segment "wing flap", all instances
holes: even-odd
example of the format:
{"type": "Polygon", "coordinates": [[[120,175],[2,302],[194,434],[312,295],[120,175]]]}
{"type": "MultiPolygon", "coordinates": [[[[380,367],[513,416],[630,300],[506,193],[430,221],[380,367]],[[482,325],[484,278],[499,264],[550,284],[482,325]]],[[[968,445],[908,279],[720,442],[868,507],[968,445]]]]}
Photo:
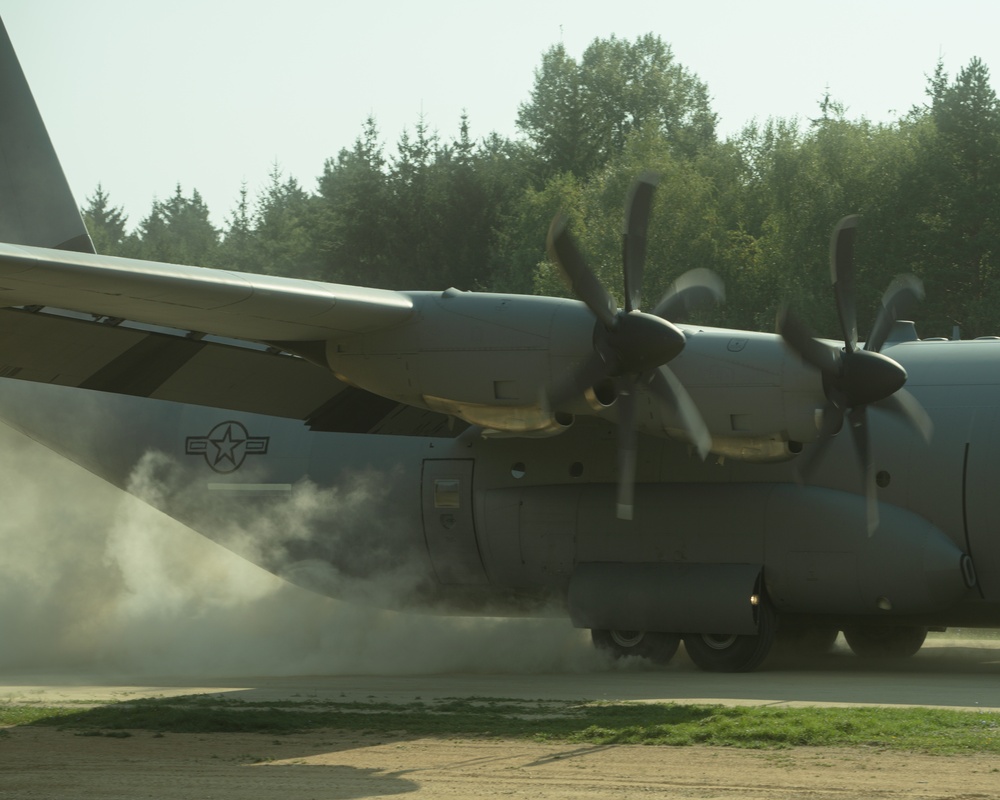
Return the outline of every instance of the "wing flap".
{"type": "Polygon", "coordinates": [[[83,319],[48,310],[4,309],[0,311],[0,377],[262,414],[301,420],[316,431],[434,436],[454,436],[466,426],[452,427],[446,416],[408,407],[342,383],[331,373],[300,358],[255,345],[191,338],[180,331],[170,332],[83,319]]]}

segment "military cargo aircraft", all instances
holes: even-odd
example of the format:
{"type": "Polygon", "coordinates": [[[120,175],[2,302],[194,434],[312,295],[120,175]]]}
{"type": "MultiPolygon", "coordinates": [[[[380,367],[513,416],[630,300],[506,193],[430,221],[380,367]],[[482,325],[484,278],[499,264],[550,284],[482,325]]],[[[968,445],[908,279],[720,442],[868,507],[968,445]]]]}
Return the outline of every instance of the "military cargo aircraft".
{"type": "Polygon", "coordinates": [[[709,671],[753,671],[782,637],[803,649],[828,648],[840,630],[860,656],[905,656],[918,651],[929,628],[1000,625],[1000,496],[993,487],[1000,450],[1000,342],[920,340],[908,317],[921,293],[919,280],[903,276],[889,287],[866,343],[859,342],[853,283],[853,243],[859,220],[849,216],[833,229],[830,264],[843,341],[818,340],[789,312],[781,317],[778,334],[704,327],[686,320],[700,303],[721,300],[722,282],[704,270],[686,274],[655,304],[644,309],[641,287],[655,176],[640,175],[625,201],[623,309],[591,271],[560,216],[549,230],[549,249],[579,299],[441,291],[389,291],[96,255],[5,30],[0,58],[0,420],[272,572],[321,593],[394,607],[451,613],[564,614],[612,653],[668,662],[682,641],[693,663],[709,671]]]}

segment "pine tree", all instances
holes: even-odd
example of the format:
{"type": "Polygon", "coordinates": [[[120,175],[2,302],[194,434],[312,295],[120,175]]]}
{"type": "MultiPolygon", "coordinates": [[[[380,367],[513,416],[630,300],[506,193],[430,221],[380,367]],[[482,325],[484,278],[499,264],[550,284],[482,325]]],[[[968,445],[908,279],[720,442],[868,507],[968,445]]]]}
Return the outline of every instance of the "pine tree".
{"type": "Polygon", "coordinates": [[[219,254],[219,265],[227,269],[245,272],[260,272],[255,243],[256,233],[250,207],[249,191],[246,181],[242,181],[237,206],[227,219],[219,254]]]}
{"type": "Polygon", "coordinates": [[[257,251],[255,259],[262,273],[307,278],[320,278],[320,265],[314,233],[313,201],[294,177],[285,178],[279,165],[276,161],[272,166],[267,185],[257,198],[255,213],[254,245],[257,251]]]}
{"type": "Polygon", "coordinates": [[[352,149],[343,148],[335,159],[328,159],[319,180],[317,222],[321,254],[324,260],[324,278],[331,281],[374,286],[391,286],[393,277],[388,272],[387,221],[389,194],[386,172],[386,161],[376,120],[369,116],[352,149]]]}
{"type": "Polygon", "coordinates": [[[129,246],[132,256],[147,260],[204,266],[216,266],[218,256],[219,234],[210,221],[208,208],[197,190],[193,190],[190,197],[184,197],[182,187],[178,184],[173,195],[166,201],[154,200],[150,214],[140,222],[133,241],[129,246]]]}
{"type": "Polygon", "coordinates": [[[99,183],[93,195],[87,198],[86,204],[81,210],[81,215],[94,243],[96,252],[108,255],[121,255],[126,238],[126,228],[127,218],[121,207],[112,206],[108,195],[99,183]]]}

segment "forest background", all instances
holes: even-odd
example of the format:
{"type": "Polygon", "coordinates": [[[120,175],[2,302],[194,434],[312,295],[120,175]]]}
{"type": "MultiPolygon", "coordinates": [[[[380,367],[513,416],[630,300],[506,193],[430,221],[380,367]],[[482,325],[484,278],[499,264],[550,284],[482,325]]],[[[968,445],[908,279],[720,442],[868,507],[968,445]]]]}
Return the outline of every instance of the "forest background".
{"type": "Polygon", "coordinates": [[[568,213],[573,231],[605,285],[621,298],[621,233],[625,195],[633,177],[650,169],[661,177],[650,227],[644,292],[649,306],[683,272],[700,266],[715,270],[727,284],[727,303],[698,313],[697,323],[774,331],[777,310],[787,302],[823,336],[838,337],[828,266],[830,233],[838,219],[850,213],[862,214],[856,250],[860,332],[863,339],[884,289],[896,274],[913,273],[923,280],[928,296],[915,316],[921,337],[1000,335],[1000,105],[986,65],[975,57],[952,78],[941,61],[927,78],[926,101],[889,124],[849,118],[847,106],[828,95],[818,99],[816,118],[752,120],[737,135],[719,138],[708,86],[674,58],[670,45],[652,33],[634,39],[595,39],[577,61],[559,44],[544,52],[526,100],[520,106],[514,140],[493,133],[475,140],[467,115],[451,137],[431,129],[419,118],[388,153],[375,118],[368,118],[355,142],[325,161],[312,192],[274,163],[263,190],[252,197],[246,185],[236,188],[237,203],[218,230],[197,189],[177,188],[134,226],[100,184],[81,209],[98,253],[394,289],[458,289],[560,295],[568,292],[544,251],[548,224],[560,209],[568,213]]]}

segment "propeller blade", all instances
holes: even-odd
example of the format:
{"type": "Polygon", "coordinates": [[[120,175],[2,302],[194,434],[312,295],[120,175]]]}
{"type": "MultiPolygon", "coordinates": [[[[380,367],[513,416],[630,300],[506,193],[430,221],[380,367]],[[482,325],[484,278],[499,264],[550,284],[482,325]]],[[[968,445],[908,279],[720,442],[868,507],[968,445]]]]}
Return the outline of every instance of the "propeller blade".
{"type": "Polygon", "coordinates": [[[866,511],[867,531],[869,538],[873,535],[879,523],[879,518],[877,504],[877,490],[874,464],[870,448],[870,443],[867,425],[867,417],[866,406],[858,406],[849,412],[848,419],[855,450],[862,470],[863,482],[866,501],[866,511]]]}
{"type": "Polygon", "coordinates": [[[690,311],[699,306],[709,303],[721,303],[725,298],[724,282],[711,270],[704,268],[698,268],[686,272],[671,284],[652,312],[656,316],[673,321],[684,319],[690,311]]]}
{"type": "Polygon", "coordinates": [[[899,389],[893,394],[875,403],[875,408],[898,416],[914,428],[923,438],[928,443],[933,435],[933,424],[929,416],[917,399],[905,389],[899,389]]]}
{"type": "Polygon", "coordinates": [[[673,412],[689,439],[696,448],[703,461],[711,449],[712,441],[711,435],[701,415],[686,389],[669,368],[663,366],[651,371],[646,379],[646,384],[656,397],[673,412]]]}
{"type": "Polygon", "coordinates": [[[867,410],[871,406],[895,415],[910,424],[928,441],[932,433],[932,422],[918,401],[903,388],[908,376],[903,366],[881,352],[896,320],[908,314],[923,297],[923,287],[918,279],[908,275],[897,277],[883,295],[880,309],[864,349],[858,350],[855,293],[854,243],[859,216],[847,216],[839,222],[832,235],[830,249],[831,276],[844,343],[843,351],[813,337],[807,327],[785,309],[779,314],[778,329],[786,344],[823,375],[823,388],[827,399],[817,443],[798,466],[798,476],[806,475],[820,461],[847,414],[854,449],[861,466],[865,496],[867,532],[871,537],[879,526],[878,494],[875,466],[871,449],[867,410]]]}
{"type": "Polygon", "coordinates": [[[633,182],[627,195],[622,248],[625,308],[619,309],[615,299],[597,279],[570,233],[566,215],[560,212],[551,223],[547,238],[548,254],[559,267],[573,292],[596,317],[590,356],[567,374],[561,375],[543,391],[539,404],[548,411],[562,410],[593,388],[603,405],[609,401],[600,390],[614,385],[618,417],[618,518],[632,519],[636,472],[638,393],[641,380],[672,413],[672,417],[705,458],[712,445],[711,436],[691,397],[674,375],[663,366],[682,352],[687,338],[667,317],[680,316],[694,306],[708,300],[719,301],[725,296],[721,280],[707,269],[693,270],[681,277],[662,298],[655,314],[641,312],[641,292],[647,252],[647,233],[658,176],[647,171],[633,182]]]}
{"type": "Polygon", "coordinates": [[[583,301],[606,329],[612,330],[616,324],[617,304],[587,265],[583,256],[568,231],[566,214],[560,213],[554,219],[548,232],[547,245],[550,256],[560,267],[574,294],[583,301]]]}
{"type": "Polygon", "coordinates": [[[792,313],[788,308],[784,308],[778,313],[778,331],[787,345],[798,354],[803,361],[817,369],[830,378],[835,378],[840,375],[842,364],[841,353],[835,348],[814,338],[810,329],[796,317],[792,313]]]}
{"type": "Polygon", "coordinates": [[[576,371],[563,376],[552,384],[544,393],[542,400],[542,407],[550,410],[557,410],[564,404],[582,395],[589,389],[609,376],[609,368],[600,352],[595,350],[591,355],[576,371]]]}
{"type": "Polygon", "coordinates": [[[632,183],[627,197],[625,223],[623,234],[623,264],[626,312],[637,310],[641,307],[641,289],[647,246],[647,232],[654,191],[659,181],[659,176],[651,172],[645,172],[632,183]]]}
{"type": "Polygon", "coordinates": [[[895,320],[908,318],[917,305],[924,297],[923,283],[913,275],[900,275],[893,280],[883,295],[880,308],[869,338],[865,345],[866,350],[879,352],[884,344],[895,320]]]}
{"type": "Polygon", "coordinates": [[[815,445],[811,451],[800,459],[797,466],[798,474],[801,480],[807,478],[815,466],[822,458],[831,440],[840,430],[843,424],[844,416],[843,411],[832,402],[823,408],[819,434],[815,445]]]}
{"type": "Polygon", "coordinates": [[[857,349],[857,318],[855,302],[854,259],[854,239],[859,218],[856,214],[842,219],[835,228],[831,240],[831,276],[841,328],[847,352],[857,349]]]}
{"type": "Polygon", "coordinates": [[[633,517],[637,446],[635,381],[628,381],[625,389],[620,392],[617,403],[618,411],[618,444],[617,461],[618,469],[617,518],[630,521],[633,517]]]}

